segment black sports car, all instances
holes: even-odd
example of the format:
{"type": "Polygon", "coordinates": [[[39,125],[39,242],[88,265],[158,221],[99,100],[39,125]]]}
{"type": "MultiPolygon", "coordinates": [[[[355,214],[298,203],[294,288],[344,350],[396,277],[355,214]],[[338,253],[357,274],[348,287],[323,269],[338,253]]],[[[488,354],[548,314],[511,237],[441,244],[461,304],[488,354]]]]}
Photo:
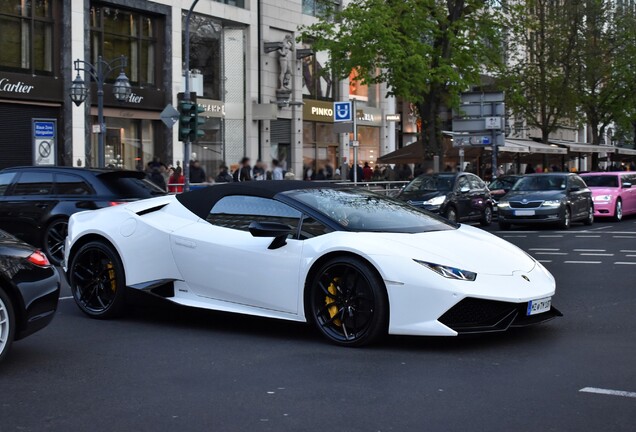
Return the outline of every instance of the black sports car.
{"type": "Polygon", "coordinates": [[[0,229],[0,361],[5,357],[11,346],[13,341],[21,339],[41,329],[50,323],[56,310],[60,291],[60,282],[58,273],[42,252],[19,240],[0,229]]]}
{"type": "Polygon", "coordinates": [[[56,265],[60,264],[64,256],[64,242],[67,232],[68,218],[73,214],[80,211],[97,209],[145,198],[149,198],[167,194],[147,179],[145,173],[136,171],[64,167],[36,167],[30,166],[10,168],[0,171],[0,228],[33,245],[41,247],[51,262],[56,265]]]}

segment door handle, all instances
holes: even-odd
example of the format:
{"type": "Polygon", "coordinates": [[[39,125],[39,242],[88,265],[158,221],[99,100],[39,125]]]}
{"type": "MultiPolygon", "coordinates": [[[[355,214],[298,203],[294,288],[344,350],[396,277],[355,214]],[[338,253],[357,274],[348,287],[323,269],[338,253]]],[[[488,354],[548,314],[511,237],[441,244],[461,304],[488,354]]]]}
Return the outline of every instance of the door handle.
{"type": "Polygon", "coordinates": [[[190,248],[196,248],[196,243],[192,241],[181,239],[175,239],[175,244],[178,245],[190,248]]]}

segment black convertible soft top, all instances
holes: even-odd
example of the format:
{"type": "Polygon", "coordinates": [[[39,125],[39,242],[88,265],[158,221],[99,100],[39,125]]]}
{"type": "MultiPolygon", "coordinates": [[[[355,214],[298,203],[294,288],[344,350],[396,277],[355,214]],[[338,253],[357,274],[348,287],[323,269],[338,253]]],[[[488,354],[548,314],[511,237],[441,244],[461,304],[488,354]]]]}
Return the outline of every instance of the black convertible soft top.
{"type": "Polygon", "coordinates": [[[201,218],[205,219],[216,202],[225,196],[236,195],[242,195],[272,198],[279,193],[294,190],[325,188],[335,188],[333,183],[302,181],[297,180],[269,181],[265,181],[257,181],[224,183],[195,190],[177,195],[176,199],[189,210],[201,218]]]}

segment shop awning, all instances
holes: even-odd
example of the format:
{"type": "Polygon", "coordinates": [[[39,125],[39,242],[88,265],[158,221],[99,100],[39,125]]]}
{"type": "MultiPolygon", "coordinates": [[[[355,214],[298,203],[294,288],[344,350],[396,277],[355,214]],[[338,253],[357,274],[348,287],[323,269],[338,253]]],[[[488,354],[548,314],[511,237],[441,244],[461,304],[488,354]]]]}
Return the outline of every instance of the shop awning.
{"type": "Polygon", "coordinates": [[[392,164],[399,163],[419,163],[423,161],[424,157],[424,145],[420,140],[379,157],[377,160],[378,163],[388,163],[392,164]]]}
{"type": "MultiPolygon", "coordinates": [[[[503,146],[498,146],[497,148],[499,152],[520,153],[529,153],[530,151],[529,147],[525,145],[514,143],[506,139],[503,146]]],[[[485,148],[491,152],[493,147],[489,146],[485,148]]]]}
{"type": "Polygon", "coordinates": [[[634,149],[615,147],[616,153],[626,155],[632,155],[636,156],[636,149],[634,149]]]}
{"type": "Polygon", "coordinates": [[[606,146],[595,145],[587,143],[565,141],[561,140],[549,140],[550,143],[567,147],[570,152],[583,153],[614,153],[614,148],[606,146]]]}
{"type": "Polygon", "coordinates": [[[510,139],[506,138],[505,141],[506,145],[510,144],[514,145],[527,147],[529,149],[528,153],[539,154],[567,154],[567,149],[558,146],[553,144],[546,144],[527,139],[510,139]]]}

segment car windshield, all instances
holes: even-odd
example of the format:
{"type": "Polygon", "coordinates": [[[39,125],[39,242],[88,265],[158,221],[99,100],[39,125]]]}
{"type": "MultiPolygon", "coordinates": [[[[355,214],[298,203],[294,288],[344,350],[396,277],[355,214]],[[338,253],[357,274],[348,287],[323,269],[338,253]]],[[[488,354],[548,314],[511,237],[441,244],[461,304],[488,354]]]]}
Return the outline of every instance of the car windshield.
{"type": "Polygon", "coordinates": [[[415,178],[408,184],[404,187],[404,192],[433,191],[452,191],[455,180],[455,176],[438,176],[424,175],[415,178]]]}
{"type": "Polygon", "coordinates": [[[488,186],[490,190],[507,189],[511,189],[514,185],[518,179],[518,177],[500,177],[493,181],[488,186]]]}
{"type": "Polygon", "coordinates": [[[349,189],[309,189],[283,193],[316,210],[351,231],[415,233],[456,229],[456,225],[450,223],[444,219],[399,201],[369,191],[349,189]]]}
{"type": "Polygon", "coordinates": [[[536,176],[532,176],[522,177],[512,188],[513,191],[542,191],[561,190],[565,190],[567,183],[565,176],[543,175],[538,175],[536,176]]]}
{"type": "Polygon", "coordinates": [[[609,175],[585,175],[583,178],[586,183],[589,187],[603,187],[618,188],[618,180],[617,176],[609,175]]]}

